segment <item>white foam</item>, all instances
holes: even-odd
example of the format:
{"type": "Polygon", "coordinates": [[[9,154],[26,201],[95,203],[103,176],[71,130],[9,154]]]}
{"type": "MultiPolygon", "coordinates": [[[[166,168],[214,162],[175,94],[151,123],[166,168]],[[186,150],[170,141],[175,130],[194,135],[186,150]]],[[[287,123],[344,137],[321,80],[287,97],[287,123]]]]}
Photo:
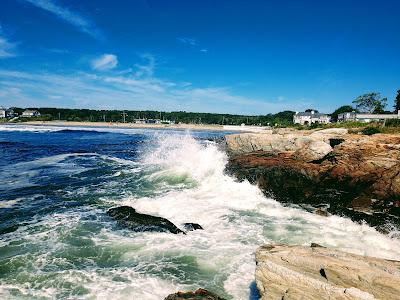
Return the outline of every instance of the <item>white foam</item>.
{"type": "Polygon", "coordinates": [[[201,144],[190,136],[165,136],[159,138],[157,148],[143,159],[144,164],[159,167],[161,171],[170,174],[186,174],[198,182],[198,187],[191,189],[175,190],[155,198],[126,198],[122,204],[131,205],[141,212],[163,216],[178,225],[185,222],[195,222],[201,224],[206,230],[192,232],[185,236],[143,235],[136,237],[135,241],[146,245],[143,251],[165,252],[176,251],[193,254],[200,265],[207,267],[227,276],[224,285],[225,290],[236,299],[248,299],[250,282],[254,280],[254,253],[257,247],[267,242],[279,242],[308,245],[313,242],[355,253],[394,259],[400,259],[400,241],[381,234],[369,226],[356,224],[348,219],[335,216],[323,217],[297,209],[284,207],[272,199],[266,198],[258,188],[245,181],[240,183],[223,173],[228,157],[213,143],[201,144]]]}

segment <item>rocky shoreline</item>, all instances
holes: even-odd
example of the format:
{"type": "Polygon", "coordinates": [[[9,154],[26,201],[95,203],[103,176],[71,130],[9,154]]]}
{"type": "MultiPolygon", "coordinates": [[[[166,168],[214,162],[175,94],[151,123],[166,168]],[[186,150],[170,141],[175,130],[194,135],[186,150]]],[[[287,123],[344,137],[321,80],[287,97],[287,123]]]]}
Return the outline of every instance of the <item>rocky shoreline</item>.
{"type": "MultiPolygon", "coordinates": [[[[265,194],[286,205],[295,205],[323,216],[331,214],[346,216],[357,222],[365,222],[386,234],[395,228],[400,229],[400,136],[381,134],[369,136],[348,133],[347,129],[338,128],[318,131],[297,131],[285,129],[260,133],[240,133],[226,136],[226,145],[229,156],[229,161],[226,171],[241,180],[247,180],[258,185],[265,194]]],[[[311,246],[265,245],[257,249],[255,279],[261,300],[273,299],[400,299],[400,262],[352,254],[328,248],[312,243],[311,246]]],[[[217,295],[202,289],[196,291],[180,292],[170,295],[165,299],[186,299],[201,300],[222,299],[217,295]]]]}
{"type": "Polygon", "coordinates": [[[282,203],[299,205],[306,209],[323,215],[334,214],[346,216],[357,222],[365,222],[383,232],[388,232],[395,227],[400,228],[400,136],[396,135],[378,134],[372,136],[349,134],[346,129],[339,128],[316,131],[302,131],[280,130],[257,134],[253,133],[245,133],[226,136],[227,150],[229,154],[229,163],[226,170],[241,180],[245,179],[257,184],[267,196],[271,196],[282,203]]]}
{"type": "MultiPolygon", "coordinates": [[[[345,300],[400,299],[400,262],[396,261],[358,255],[323,247],[313,243],[309,246],[291,246],[279,244],[263,245],[256,250],[256,264],[255,279],[261,300],[332,299],[345,300]]],[[[167,296],[164,300],[225,300],[210,291],[199,289],[195,291],[178,292],[167,296]]]]}

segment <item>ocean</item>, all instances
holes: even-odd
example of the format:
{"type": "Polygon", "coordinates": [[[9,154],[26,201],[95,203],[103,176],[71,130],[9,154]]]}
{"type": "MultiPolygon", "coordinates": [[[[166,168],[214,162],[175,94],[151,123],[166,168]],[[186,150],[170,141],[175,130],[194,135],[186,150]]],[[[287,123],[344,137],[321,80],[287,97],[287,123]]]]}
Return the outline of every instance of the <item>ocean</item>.
{"type": "Polygon", "coordinates": [[[254,299],[255,250],[265,243],[279,243],[308,245],[312,242],[354,253],[400,260],[400,240],[382,234],[365,224],[359,224],[338,216],[319,216],[296,207],[285,207],[273,199],[265,197],[257,186],[238,181],[224,172],[228,160],[223,141],[224,132],[169,130],[15,125],[0,125],[0,299],[163,299],[169,294],[180,290],[207,289],[227,299],[254,299]],[[130,205],[139,212],[167,218],[181,229],[184,222],[199,223],[204,229],[189,232],[185,235],[153,232],[140,233],[121,228],[106,213],[108,209],[120,205],[130,205]]]}

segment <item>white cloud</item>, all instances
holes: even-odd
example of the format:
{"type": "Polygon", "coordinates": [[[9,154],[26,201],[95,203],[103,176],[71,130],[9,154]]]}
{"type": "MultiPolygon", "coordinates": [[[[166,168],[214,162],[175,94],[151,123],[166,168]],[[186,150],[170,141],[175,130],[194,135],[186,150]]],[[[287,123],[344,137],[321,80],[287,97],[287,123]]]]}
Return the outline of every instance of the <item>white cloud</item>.
{"type": "Polygon", "coordinates": [[[140,56],[148,62],[145,64],[137,64],[134,66],[138,69],[135,73],[135,76],[140,77],[149,77],[153,76],[155,67],[156,67],[156,62],[154,56],[153,56],[150,54],[147,53],[140,56]]]}
{"type": "Polygon", "coordinates": [[[93,60],[92,60],[91,64],[93,69],[97,70],[102,71],[110,70],[114,68],[118,65],[118,59],[116,55],[110,54],[104,54],[97,58],[93,60]]]}
{"type": "Polygon", "coordinates": [[[186,44],[192,46],[197,46],[197,44],[198,44],[196,39],[194,38],[182,37],[178,37],[177,40],[184,44],[186,44]]]}
{"type": "Polygon", "coordinates": [[[10,42],[4,37],[0,35],[0,59],[3,58],[7,58],[16,56],[15,51],[15,44],[10,42]]]}
{"type": "Polygon", "coordinates": [[[254,99],[235,94],[229,87],[217,87],[197,86],[192,83],[167,80],[155,76],[155,70],[156,62],[153,56],[148,54],[143,57],[147,60],[147,64],[139,65],[129,72],[120,72],[111,70],[106,73],[74,71],[68,74],[62,73],[37,72],[33,73],[0,69],[0,101],[3,105],[28,107],[33,106],[50,106],[105,109],[135,109],[140,110],[189,111],[246,114],[265,114],[286,109],[301,110],[304,105],[297,101],[269,101],[262,99],[254,99]]]}
{"type": "Polygon", "coordinates": [[[185,37],[178,37],[177,40],[182,43],[186,45],[190,46],[194,48],[199,49],[199,48],[201,49],[199,51],[205,54],[208,52],[208,49],[203,47],[203,48],[200,48],[201,46],[198,42],[197,39],[193,38],[185,37]]]}
{"type": "Polygon", "coordinates": [[[76,12],[72,11],[66,7],[63,7],[57,3],[53,0],[23,0],[37,7],[52,13],[62,20],[76,27],[81,31],[99,40],[103,39],[103,35],[93,22],[76,12]]]}
{"type": "Polygon", "coordinates": [[[0,24],[0,59],[5,58],[13,57],[16,56],[15,50],[16,46],[16,44],[9,41],[3,34],[2,30],[2,26],[0,24]]]}

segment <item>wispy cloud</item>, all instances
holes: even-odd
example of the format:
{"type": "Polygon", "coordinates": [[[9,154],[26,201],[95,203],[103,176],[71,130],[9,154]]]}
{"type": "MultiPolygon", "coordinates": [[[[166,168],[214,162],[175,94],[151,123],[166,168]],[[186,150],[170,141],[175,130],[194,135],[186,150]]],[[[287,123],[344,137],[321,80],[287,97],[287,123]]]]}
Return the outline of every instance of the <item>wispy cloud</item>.
{"type": "Polygon", "coordinates": [[[192,46],[196,46],[198,44],[196,39],[194,38],[182,37],[178,37],[177,40],[184,44],[192,46]]]}
{"type": "Polygon", "coordinates": [[[70,51],[66,49],[52,48],[42,48],[42,50],[49,53],[60,54],[66,54],[70,53],[70,51]]]}
{"type": "Polygon", "coordinates": [[[0,59],[5,58],[16,56],[15,49],[15,44],[10,42],[4,37],[0,35],[0,59]]]}
{"type": "Polygon", "coordinates": [[[296,103],[284,101],[257,99],[242,96],[237,94],[229,87],[196,86],[194,83],[169,80],[155,76],[157,63],[156,59],[151,54],[146,54],[142,56],[146,63],[138,64],[131,70],[125,72],[110,70],[106,73],[74,71],[68,74],[55,72],[36,72],[32,73],[0,69],[0,101],[3,105],[28,107],[33,106],[54,106],[105,109],[136,109],[140,110],[189,111],[252,114],[265,114],[286,109],[301,110],[303,105],[299,107],[296,103]]]}
{"type": "Polygon", "coordinates": [[[92,60],[91,64],[93,69],[96,70],[103,71],[110,70],[114,68],[118,65],[118,59],[116,55],[110,54],[104,54],[97,58],[93,60],[92,60]]]}
{"type": "Polygon", "coordinates": [[[101,32],[92,21],[78,13],[73,11],[66,7],[64,7],[57,3],[56,0],[21,0],[32,4],[37,7],[52,13],[62,20],[76,27],[81,31],[101,41],[104,38],[101,32]]]}
{"type": "Polygon", "coordinates": [[[135,66],[137,69],[136,73],[135,71],[135,76],[138,77],[149,77],[153,76],[156,65],[156,62],[154,56],[150,54],[146,53],[141,55],[141,58],[145,60],[147,62],[144,64],[136,64],[135,66]]]}
{"type": "Polygon", "coordinates": [[[16,48],[16,44],[11,42],[3,35],[2,27],[0,24],[0,59],[5,58],[13,57],[16,56],[16,51],[15,53],[16,48]]]}
{"type": "Polygon", "coordinates": [[[183,44],[194,48],[205,54],[208,53],[208,49],[204,47],[201,47],[201,46],[197,39],[193,38],[185,37],[178,37],[177,40],[183,44]]]}

